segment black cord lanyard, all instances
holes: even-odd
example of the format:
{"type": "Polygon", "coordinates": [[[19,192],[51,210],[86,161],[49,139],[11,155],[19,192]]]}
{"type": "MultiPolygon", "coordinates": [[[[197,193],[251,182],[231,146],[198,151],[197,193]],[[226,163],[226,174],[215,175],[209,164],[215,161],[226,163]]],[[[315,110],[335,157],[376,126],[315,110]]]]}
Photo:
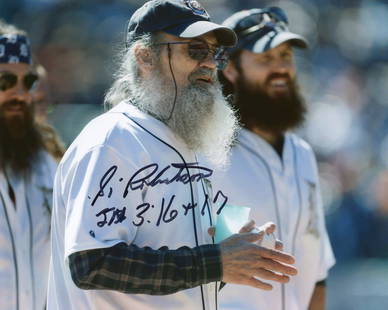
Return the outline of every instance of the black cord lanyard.
{"type": "MultiPolygon", "coordinates": [[[[212,204],[212,199],[214,198],[209,195],[208,187],[205,187],[203,178],[202,180],[201,178],[201,183],[203,191],[205,195],[205,202],[207,207],[207,211],[208,213],[210,226],[213,226],[213,222],[212,215],[209,204],[212,204]]],[[[216,281],[215,284],[215,302],[216,310],[218,310],[218,281],[216,281]]],[[[212,236],[212,243],[215,244],[214,236],[212,236]]],[[[198,163],[198,159],[196,157],[196,159],[198,163]]]]}
{"type": "Polygon", "coordinates": [[[170,112],[170,113],[169,117],[164,121],[166,121],[170,120],[175,109],[176,102],[177,98],[177,85],[175,76],[172,68],[171,57],[171,48],[169,43],[167,44],[168,54],[169,66],[174,85],[175,93],[174,97],[173,106],[170,112]]]}

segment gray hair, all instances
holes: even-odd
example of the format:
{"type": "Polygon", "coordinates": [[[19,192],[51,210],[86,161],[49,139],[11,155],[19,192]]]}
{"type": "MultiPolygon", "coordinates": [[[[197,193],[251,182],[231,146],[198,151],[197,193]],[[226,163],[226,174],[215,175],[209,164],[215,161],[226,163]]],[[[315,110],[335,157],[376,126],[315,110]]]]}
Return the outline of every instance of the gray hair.
{"type": "Polygon", "coordinates": [[[4,20],[0,19],[0,35],[6,35],[4,34],[15,35],[20,35],[27,36],[27,33],[13,25],[6,23],[4,20]]]}
{"type": "Polygon", "coordinates": [[[139,45],[150,49],[155,59],[160,53],[160,47],[156,45],[159,34],[154,33],[141,36],[134,41],[129,46],[119,53],[119,61],[120,65],[117,71],[114,75],[114,82],[106,94],[104,100],[104,105],[106,109],[111,108],[123,101],[134,97],[134,90],[140,86],[141,78],[138,64],[135,53],[135,47],[139,45]]]}

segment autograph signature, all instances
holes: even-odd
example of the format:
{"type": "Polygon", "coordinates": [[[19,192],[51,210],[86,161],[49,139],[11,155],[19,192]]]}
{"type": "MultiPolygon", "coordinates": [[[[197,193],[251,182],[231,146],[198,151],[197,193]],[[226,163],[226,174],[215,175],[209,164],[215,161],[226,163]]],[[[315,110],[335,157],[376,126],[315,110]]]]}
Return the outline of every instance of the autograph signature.
{"type": "MultiPolygon", "coordinates": [[[[164,184],[165,185],[176,183],[188,184],[190,182],[198,182],[211,176],[213,172],[212,170],[198,165],[197,163],[189,163],[187,164],[173,163],[159,170],[159,165],[155,163],[141,168],[132,175],[128,180],[122,193],[122,197],[126,198],[130,190],[134,191],[143,189],[144,186],[153,187],[164,184]],[[191,171],[196,168],[195,172],[191,171]]],[[[155,209],[155,204],[144,202],[138,205],[135,209],[137,213],[132,223],[138,227],[146,223],[151,224],[151,217],[150,210],[154,209],[159,211],[153,224],[158,226],[162,223],[171,223],[182,211],[184,216],[187,216],[190,210],[198,207],[197,203],[193,202],[179,205],[176,201],[176,195],[173,195],[169,198],[161,197],[161,203],[155,209]]],[[[127,218],[126,215],[127,208],[110,207],[112,208],[105,208],[95,215],[100,219],[97,223],[98,227],[102,227],[123,222],[127,218]]],[[[105,197],[109,199],[116,190],[110,185],[118,170],[118,166],[112,165],[104,174],[99,183],[99,188],[91,203],[92,208],[100,198],[105,197]]],[[[219,207],[216,214],[219,214],[226,204],[229,199],[219,190],[212,201],[208,194],[205,194],[205,200],[200,210],[202,216],[206,214],[206,209],[210,208],[211,203],[217,204],[219,207]]],[[[125,178],[119,178],[118,181],[123,182],[125,178]]]]}
{"type": "Polygon", "coordinates": [[[144,167],[140,169],[130,178],[124,193],[125,197],[128,193],[128,187],[132,190],[143,189],[144,185],[153,187],[160,184],[164,184],[168,185],[174,182],[181,182],[184,184],[191,182],[198,182],[202,179],[208,178],[212,175],[213,171],[210,169],[203,167],[197,165],[197,163],[187,163],[186,165],[181,163],[173,163],[163,168],[160,172],[158,171],[159,167],[157,163],[153,163],[144,167]],[[163,175],[172,168],[178,169],[171,179],[163,175]],[[197,173],[190,174],[190,169],[196,169],[200,171],[197,173]],[[146,176],[140,176],[145,172],[146,176]]]}
{"type": "MultiPolygon", "coordinates": [[[[178,208],[173,205],[176,196],[174,195],[169,199],[162,198],[161,205],[155,208],[155,204],[151,204],[147,202],[141,204],[136,207],[136,212],[135,218],[132,222],[133,225],[139,227],[146,223],[151,224],[151,218],[155,217],[150,214],[150,210],[157,209],[159,210],[156,221],[154,221],[155,226],[159,226],[163,223],[169,223],[176,219],[182,211],[184,216],[187,216],[190,210],[198,207],[197,203],[192,204],[192,203],[178,205],[178,208]]],[[[100,227],[109,226],[123,222],[127,218],[126,213],[127,209],[125,206],[121,209],[112,207],[113,208],[106,208],[96,214],[96,217],[101,217],[101,220],[97,222],[97,226],[100,227]]],[[[220,205],[217,211],[219,215],[226,204],[228,199],[220,190],[213,200],[213,203],[219,203],[220,205]],[[219,200],[223,200],[220,203],[219,200]]],[[[206,194],[206,198],[200,210],[202,217],[206,214],[207,207],[210,207],[209,198],[206,194]]]]}
{"type": "MultiPolygon", "coordinates": [[[[132,175],[128,181],[123,193],[123,199],[129,194],[129,189],[134,190],[142,189],[146,186],[154,187],[161,184],[165,184],[168,185],[174,182],[180,182],[184,184],[191,182],[198,182],[211,176],[213,172],[211,169],[197,165],[197,163],[189,163],[185,164],[177,163],[173,163],[165,167],[159,171],[159,164],[153,163],[140,169],[132,175]],[[174,167],[177,171],[173,172],[171,179],[165,174],[172,171],[174,167]],[[199,171],[195,173],[190,173],[190,169],[196,169],[199,171]]],[[[105,191],[109,183],[115,175],[118,169],[117,165],[112,165],[107,171],[100,180],[100,188],[93,200],[91,205],[94,206],[97,200],[105,195],[105,191]]],[[[108,191],[108,198],[110,198],[113,192],[113,188],[109,186],[108,191]]]]}

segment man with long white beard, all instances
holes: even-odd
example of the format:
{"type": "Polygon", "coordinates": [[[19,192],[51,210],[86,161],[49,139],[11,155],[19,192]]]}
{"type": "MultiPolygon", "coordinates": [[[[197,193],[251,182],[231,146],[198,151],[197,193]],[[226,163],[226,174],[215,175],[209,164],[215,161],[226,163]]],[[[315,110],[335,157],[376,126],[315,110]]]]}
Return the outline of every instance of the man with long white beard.
{"type": "Polygon", "coordinates": [[[208,310],[217,308],[217,297],[220,281],[245,284],[256,288],[269,290],[272,286],[257,278],[285,283],[297,270],[289,265],[295,262],[291,256],[278,250],[268,250],[254,243],[262,238],[264,232],[274,232],[275,226],[269,223],[262,227],[260,232],[251,232],[255,224],[249,221],[238,233],[216,245],[208,231],[213,224],[215,214],[226,204],[226,193],[211,191],[209,179],[213,170],[197,161],[196,152],[204,152],[215,165],[224,163],[237,126],[233,112],[224,100],[216,78],[216,66],[226,63],[219,47],[235,45],[235,35],[231,30],[211,22],[207,13],[197,1],[169,0],[153,0],[148,2],[135,12],[128,23],[125,50],[121,67],[111,88],[106,96],[106,103],[113,106],[111,110],[90,122],[69,148],[60,164],[55,182],[55,189],[52,236],[52,259],[50,272],[48,309],[131,309],[208,310]]]}
{"type": "Polygon", "coordinates": [[[288,30],[288,20],[284,11],[276,7],[260,9],[254,9],[237,12],[226,20],[222,25],[230,27],[235,31],[239,39],[238,45],[229,51],[231,61],[221,74],[225,95],[234,95],[234,102],[245,128],[241,131],[233,148],[228,170],[213,175],[213,186],[228,193],[230,204],[251,208],[251,217],[258,222],[274,221],[277,227],[276,236],[282,240],[285,250],[295,255],[297,268],[300,272],[286,285],[275,282],[273,292],[262,292],[245,287],[230,285],[221,291],[220,298],[221,309],[255,310],[259,309],[284,310],[323,310],[325,306],[325,280],[334,260],[324,223],[323,207],[320,200],[319,179],[315,157],[309,145],[290,131],[300,125],[304,118],[306,108],[296,80],[296,70],[293,58],[293,47],[305,48],[307,44],[304,38],[288,30]]]}
{"type": "Polygon", "coordinates": [[[34,106],[32,100],[32,93],[38,80],[32,64],[29,40],[25,32],[0,20],[0,290],[1,294],[0,303],[0,309],[9,310],[27,309],[38,310],[44,309],[46,302],[49,258],[50,222],[53,180],[57,164],[45,149],[45,142],[38,125],[34,122],[34,106]]]}

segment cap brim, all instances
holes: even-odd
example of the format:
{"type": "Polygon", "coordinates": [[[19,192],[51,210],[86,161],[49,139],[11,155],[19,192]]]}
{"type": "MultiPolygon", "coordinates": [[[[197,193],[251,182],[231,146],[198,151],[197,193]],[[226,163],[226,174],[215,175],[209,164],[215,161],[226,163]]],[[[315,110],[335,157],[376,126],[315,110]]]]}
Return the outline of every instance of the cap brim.
{"type": "Polygon", "coordinates": [[[285,32],[280,32],[271,40],[270,38],[273,36],[265,36],[256,41],[249,49],[250,50],[255,53],[261,53],[278,46],[283,43],[290,42],[292,46],[300,48],[307,48],[308,46],[307,40],[302,36],[291,32],[283,31],[285,32]]]}
{"type": "Polygon", "coordinates": [[[237,37],[233,30],[227,27],[207,21],[195,21],[197,22],[187,24],[183,24],[173,27],[168,28],[163,30],[167,33],[183,38],[193,38],[212,32],[214,32],[217,40],[220,45],[225,46],[231,47],[237,44],[237,37]]]}
{"type": "Polygon", "coordinates": [[[308,46],[307,40],[302,36],[291,32],[280,32],[273,40],[271,46],[275,47],[285,42],[291,41],[290,42],[291,44],[296,47],[303,48],[307,48],[308,46]]]}

